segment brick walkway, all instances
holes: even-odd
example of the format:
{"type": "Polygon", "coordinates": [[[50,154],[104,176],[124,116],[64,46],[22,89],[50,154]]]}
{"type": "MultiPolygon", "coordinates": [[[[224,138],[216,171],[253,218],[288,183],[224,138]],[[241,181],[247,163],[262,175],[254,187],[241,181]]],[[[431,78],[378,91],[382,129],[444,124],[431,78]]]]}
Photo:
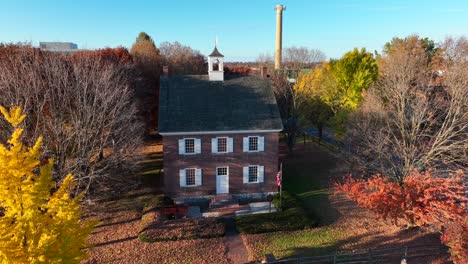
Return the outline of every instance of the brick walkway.
{"type": "Polygon", "coordinates": [[[241,237],[239,233],[235,227],[235,222],[233,217],[228,217],[230,218],[226,218],[226,234],[224,238],[224,243],[227,250],[227,255],[229,263],[238,264],[243,264],[248,262],[248,254],[245,246],[241,237]]]}

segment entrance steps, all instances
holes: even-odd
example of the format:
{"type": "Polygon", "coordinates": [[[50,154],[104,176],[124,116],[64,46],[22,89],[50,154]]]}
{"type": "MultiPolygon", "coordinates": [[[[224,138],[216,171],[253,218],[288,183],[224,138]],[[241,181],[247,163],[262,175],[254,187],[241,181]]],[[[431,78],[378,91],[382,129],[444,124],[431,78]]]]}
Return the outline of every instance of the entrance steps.
{"type": "Polygon", "coordinates": [[[248,209],[248,205],[239,205],[237,201],[233,200],[232,195],[228,194],[221,194],[213,197],[210,203],[209,209],[203,213],[203,217],[230,217],[235,215],[236,211],[248,209]]]}

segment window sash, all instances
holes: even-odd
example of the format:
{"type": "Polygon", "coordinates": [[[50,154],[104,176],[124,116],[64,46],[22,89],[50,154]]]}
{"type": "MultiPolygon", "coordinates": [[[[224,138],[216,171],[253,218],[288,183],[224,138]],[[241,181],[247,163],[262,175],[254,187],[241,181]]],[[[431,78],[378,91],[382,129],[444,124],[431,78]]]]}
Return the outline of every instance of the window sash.
{"type": "Polygon", "coordinates": [[[226,137],[218,137],[217,140],[217,152],[220,153],[226,153],[228,150],[228,138],[226,137]]]}
{"type": "Polygon", "coordinates": [[[189,139],[184,139],[184,143],[185,153],[190,154],[196,153],[195,152],[195,139],[193,138],[187,138],[189,139]]]}
{"type": "Polygon", "coordinates": [[[248,169],[248,181],[249,183],[253,183],[258,182],[258,166],[249,166],[248,169]]]}
{"type": "Polygon", "coordinates": [[[196,184],[196,169],[194,168],[187,168],[189,169],[185,169],[186,176],[185,174],[186,180],[186,186],[195,186],[196,184]]]}
{"type": "Polygon", "coordinates": [[[224,176],[228,175],[228,167],[217,167],[216,170],[216,175],[219,176],[224,176]]]}
{"type": "Polygon", "coordinates": [[[255,136],[251,137],[248,137],[248,151],[258,151],[259,147],[258,149],[259,141],[259,137],[255,136]]]}

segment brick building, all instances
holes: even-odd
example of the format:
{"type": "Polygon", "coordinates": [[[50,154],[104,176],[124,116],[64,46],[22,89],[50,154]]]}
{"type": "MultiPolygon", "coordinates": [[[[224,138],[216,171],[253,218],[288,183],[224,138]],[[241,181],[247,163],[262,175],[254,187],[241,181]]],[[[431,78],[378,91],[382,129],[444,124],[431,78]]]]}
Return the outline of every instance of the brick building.
{"type": "Polygon", "coordinates": [[[164,159],[164,186],[166,194],[175,197],[195,197],[221,194],[242,195],[262,195],[267,193],[276,192],[276,174],[278,170],[278,134],[283,128],[275,98],[269,80],[251,76],[224,76],[223,67],[223,56],[216,48],[208,58],[209,70],[208,75],[198,76],[162,76],[160,90],[159,132],[163,137],[164,159]]]}

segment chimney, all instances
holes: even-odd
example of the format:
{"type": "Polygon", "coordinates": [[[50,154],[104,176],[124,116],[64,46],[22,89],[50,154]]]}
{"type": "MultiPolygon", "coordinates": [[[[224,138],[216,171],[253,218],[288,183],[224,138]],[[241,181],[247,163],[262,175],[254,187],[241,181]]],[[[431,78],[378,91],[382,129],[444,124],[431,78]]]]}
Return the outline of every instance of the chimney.
{"type": "Polygon", "coordinates": [[[164,67],[163,65],[163,76],[168,77],[169,73],[169,68],[166,64],[164,67]]]}
{"type": "Polygon", "coordinates": [[[282,53],[282,14],[283,10],[286,10],[286,6],[284,6],[280,4],[276,5],[275,9],[277,13],[276,20],[276,37],[275,58],[275,69],[280,69],[281,67],[282,53]]]}
{"type": "Polygon", "coordinates": [[[262,78],[265,78],[269,77],[267,75],[267,68],[266,66],[262,66],[260,72],[262,78]]]}

